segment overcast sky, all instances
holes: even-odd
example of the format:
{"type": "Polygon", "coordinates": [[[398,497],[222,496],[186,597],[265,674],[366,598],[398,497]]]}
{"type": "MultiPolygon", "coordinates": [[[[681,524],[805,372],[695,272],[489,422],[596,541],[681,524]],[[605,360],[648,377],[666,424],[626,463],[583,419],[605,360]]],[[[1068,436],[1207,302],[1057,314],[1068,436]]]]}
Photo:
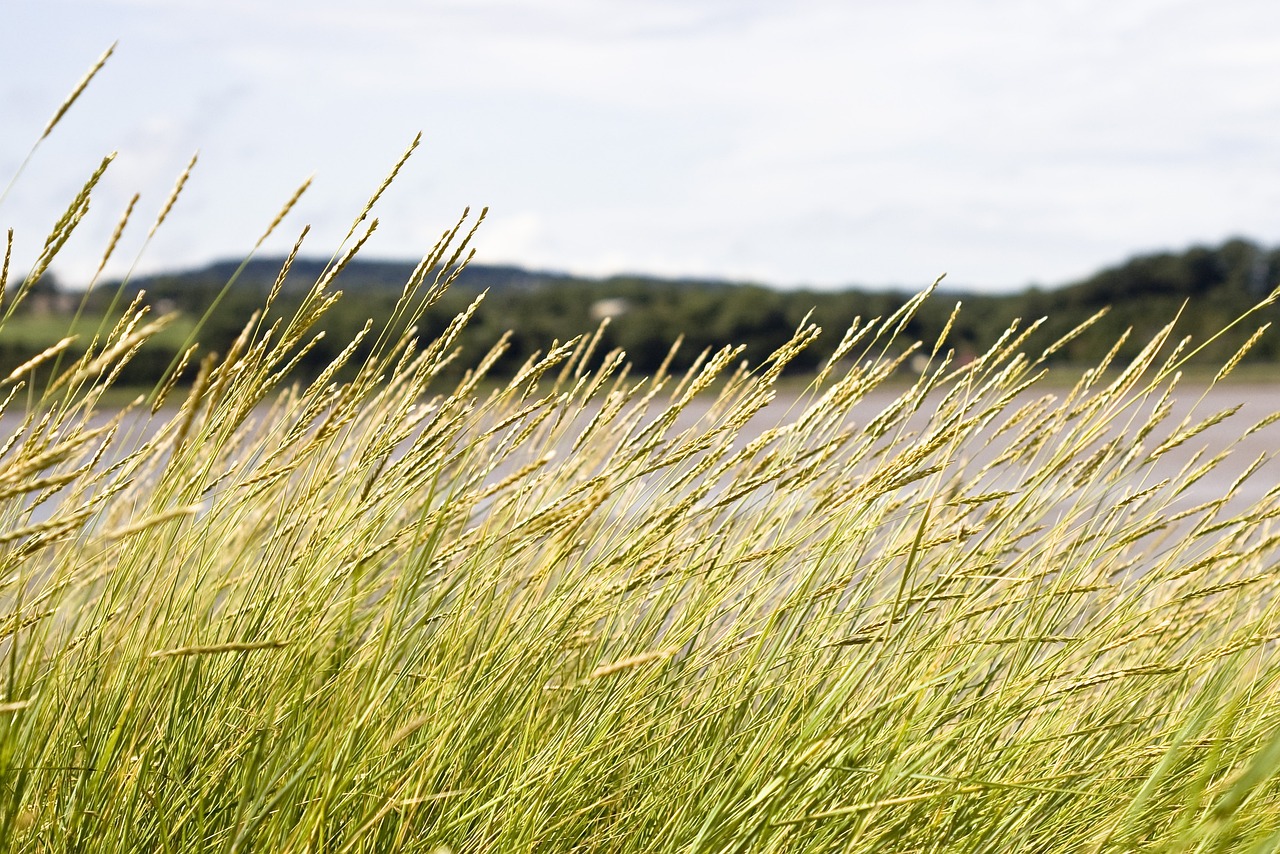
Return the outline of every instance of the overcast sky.
{"type": "Polygon", "coordinates": [[[201,157],[184,196],[137,265],[145,271],[242,257],[296,186],[314,172],[315,184],[266,251],[283,254],[305,223],[313,226],[308,255],[329,256],[364,201],[418,130],[425,142],[379,209],[381,224],[368,255],[416,260],[466,205],[492,209],[476,243],[481,260],[592,274],[627,272],[745,278],[781,285],[920,285],[947,271],[952,284],[998,289],[1072,281],[1131,254],[1239,236],[1280,244],[1280,4],[1274,0],[729,0],[363,0],[0,0],[0,189],[9,181],[63,97],[108,44],[120,41],[114,57],[0,204],[0,227],[15,228],[19,262],[29,263],[55,218],[104,154],[120,152],[93,201],[90,219],[55,269],[69,283],[91,272],[128,197],[140,191],[141,207],[111,269],[120,274],[134,261],[152,219],[192,152],[201,157]]]}

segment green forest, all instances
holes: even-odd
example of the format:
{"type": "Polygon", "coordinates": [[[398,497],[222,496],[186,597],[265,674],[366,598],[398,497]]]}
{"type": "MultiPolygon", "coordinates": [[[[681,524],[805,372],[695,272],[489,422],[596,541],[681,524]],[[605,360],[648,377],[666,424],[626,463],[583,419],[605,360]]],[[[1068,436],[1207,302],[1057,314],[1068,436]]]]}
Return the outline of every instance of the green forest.
{"type": "MultiPolygon", "coordinates": [[[[830,355],[853,320],[888,316],[913,296],[913,291],[855,288],[839,290],[781,289],[750,283],[627,276],[593,279],[507,267],[474,264],[426,275],[457,278],[425,317],[419,340],[431,341],[462,311],[484,294],[458,341],[458,365],[473,365],[507,332],[510,344],[492,370],[494,376],[510,375],[532,355],[596,329],[607,318],[597,355],[621,347],[638,374],[656,371],[680,338],[671,368],[687,368],[705,349],[740,343],[745,361],[757,365],[785,341],[808,314],[824,333],[788,367],[795,374],[814,370],[830,355]]],[[[963,307],[948,330],[946,343],[962,360],[989,347],[1018,318],[1024,324],[1049,317],[1026,345],[1036,352],[1105,308],[1107,314],[1054,354],[1059,363],[1086,364],[1099,360],[1127,330],[1133,330],[1117,355],[1131,357],[1157,330],[1180,313],[1178,330],[1200,343],[1262,299],[1280,282],[1280,251],[1237,238],[1217,246],[1138,256],[1071,285],[995,295],[940,288],[903,330],[900,344],[938,339],[959,301],[963,307]]],[[[88,292],[57,281],[50,272],[29,286],[31,292],[0,336],[0,377],[69,336],[62,360],[83,354],[136,299],[150,305],[157,314],[173,314],[174,320],[127,365],[119,379],[123,384],[150,385],[174,365],[197,333],[203,349],[224,354],[280,277],[285,258],[262,258],[102,284],[88,292]]],[[[315,377],[372,317],[376,329],[390,316],[416,264],[354,259],[334,277],[332,287],[344,294],[319,323],[325,334],[297,359],[298,378],[315,377]]],[[[298,257],[289,268],[271,313],[288,317],[309,288],[327,273],[329,262],[298,257]]],[[[1256,330],[1253,326],[1234,329],[1205,348],[1198,357],[1204,364],[1222,364],[1256,330]]],[[[1265,335],[1245,357],[1255,363],[1280,363],[1280,339],[1265,335]]],[[[1263,311],[1259,323],[1276,320],[1277,307],[1263,311]]]]}

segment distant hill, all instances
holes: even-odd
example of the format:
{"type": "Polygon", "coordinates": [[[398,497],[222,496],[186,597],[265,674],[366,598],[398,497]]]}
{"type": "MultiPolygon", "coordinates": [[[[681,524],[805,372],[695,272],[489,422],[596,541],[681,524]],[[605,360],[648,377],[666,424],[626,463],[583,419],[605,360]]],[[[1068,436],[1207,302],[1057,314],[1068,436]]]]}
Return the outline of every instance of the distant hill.
{"type": "MultiPolygon", "coordinates": [[[[977,297],[1017,303],[1031,294],[1044,294],[1050,304],[1066,307],[1117,305],[1133,300],[1178,296],[1192,298],[1205,297],[1225,287],[1251,297],[1261,298],[1280,282],[1280,249],[1268,249],[1239,238],[1215,247],[1196,246],[1181,252],[1163,252],[1136,256],[1102,270],[1084,280],[1048,288],[1030,288],[993,297],[970,288],[946,289],[948,296],[977,297]]],[[[535,288],[550,285],[606,286],[614,282],[628,287],[638,283],[715,288],[762,285],[728,280],[626,274],[600,278],[577,276],[563,272],[527,269],[519,266],[472,263],[461,273],[456,286],[474,291],[535,288]]],[[[343,288],[399,290],[417,267],[414,261],[353,259],[338,278],[343,288]]],[[[225,285],[242,263],[236,260],[224,260],[197,268],[134,277],[129,284],[132,289],[166,288],[171,285],[225,285]]],[[[266,289],[274,283],[285,259],[281,257],[256,258],[245,263],[236,284],[251,289],[266,289]]],[[[321,276],[329,263],[327,259],[299,258],[293,263],[285,290],[304,289],[321,276]]],[[[783,291],[829,293],[847,291],[886,292],[882,287],[852,286],[843,289],[783,291]]],[[[888,292],[905,292],[901,287],[888,292]]]]}
{"type": "MultiPolygon", "coordinates": [[[[529,288],[566,278],[563,274],[527,270],[517,266],[472,264],[463,270],[457,283],[458,287],[477,291],[485,289],[529,288]]],[[[388,260],[366,260],[358,258],[352,260],[339,276],[339,287],[355,289],[382,289],[399,291],[417,268],[416,262],[388,260]]],[[[131,288],[152,291],[176,286],[193,285],[197,287],[213,284],[219,288],[231,279],[241,265],[240,261],[226,260],[198,268],[133,277],[129,284],[131,288]]],[[[283,257],[251,259],[246,263],[237,280],[237,286],[264,291],[273,285],[285,261],[283,257]]],[[[286,290],[306,289],[323,274],[329,263],[327,259],[297,258],[291,268],[286,283],[286,290]]]]}
{"type": "MultiPolygon", "coordinates": [[[[496,364],[495,373],[516,369],[529,355],[594,329],[605,315],[612,320],[601,341],[601,351],[622,347],[639,373],[655,369],[681,335],[685,344],[672,365],[677,369],[692,362],[700,351],[733,343],[745,345],[744,358],[758,365],[807,317],[827,331],[792,366],[797,370],[813,369],[826,359],[852,320],[887,316],[912,296],[909,291],[860,288],[837,290],[780,290],[757,284],[630,275],[596,278],[475,263],[464,270],[453,289],[419,321],[420,341],[435,337],[482,289],[490,291],[459,339],[461,367],[472,364],[509,330],[509,350],[496,364]]],[[[947,290],[926,303],[903,331],[904,339],[933,342],[942,331],[957,299],[966,306],[948,332],[947,345],[962,357],[984,350],[1016,320],[1049,319],[1025,349],[1036,352],[1106,306],[1110,313],[1054,355],[1057,360],[1081,364],[1095,363],[1130,328],[1134,331],[1118,356],[1125,359],[1181,310],[1178,331],[1202,342],[1263,299],[1280,281],[1280,250],[1233,239],[1220,245],[1136,256],[1079,282],[1055,288],[1031,288],[1009,295],[947,290]]],[[[144,290],[158,308],[178,311],[206,349],[224,353],[277,277],[283,258],[263,258],[248,262],[231,288],[226,287],[241,263],[230,260],[191,270],[136,277],[125,286],[126,291],[144,290]]],[[[319,322],[327,334],[301,362],[303,372],[318,372],[369,319],[391,318],[395,301],[416,265],[412,262],[353,260],[334,282],[346,295],[319,322]]],[[[57,320],[75,300],[51,280],[41,282],[27,309],[42,319],[11,327],[25,332],[0,337],[0,372],[8,371],[61,338],[67,328],[57,320]]],[[[323,259],[297,259],[274,313],[287,315],[327,266],[323,259]]],[[[1263,322],[1280,320],[1280,309],[1272,305],[1203,350],[1202,361],[1222,363],[1263,322]]],[[[139,358],[127,380],[147,384],[156,365],[167,365],[185,334],[152,345],[152,357],[139,358]]],[[[1280,378],[1280,335],[1265,336],[1249,353],[1249,360],[1276,364],[1280,378]]],[[[106,311],[114,289],[104,286],[93,295],[88,311],[106,311]]]]}

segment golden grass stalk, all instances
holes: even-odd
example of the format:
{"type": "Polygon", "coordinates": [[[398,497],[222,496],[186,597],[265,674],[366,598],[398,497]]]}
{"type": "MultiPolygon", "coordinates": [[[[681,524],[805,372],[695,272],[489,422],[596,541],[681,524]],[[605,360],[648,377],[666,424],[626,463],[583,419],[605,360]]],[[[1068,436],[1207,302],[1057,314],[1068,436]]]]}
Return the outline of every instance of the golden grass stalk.
{"type": "Polygon", "coordinates": [[[272,640],[259,642],[231,642],[219,644],[186,646],[152,652],[148,654],[147,658],[166,658],[211,655],[235,652],[248,652],[281,649],[290,645],[287,641],[272,640]]]}

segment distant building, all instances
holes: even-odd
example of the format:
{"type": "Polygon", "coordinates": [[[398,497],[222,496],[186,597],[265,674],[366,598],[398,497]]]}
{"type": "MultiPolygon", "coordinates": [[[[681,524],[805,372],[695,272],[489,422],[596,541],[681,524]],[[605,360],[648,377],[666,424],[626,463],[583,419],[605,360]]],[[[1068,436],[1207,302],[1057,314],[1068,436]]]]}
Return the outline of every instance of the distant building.
{"type": "Polygon", "coordinates": [[[631,305],[625,298],[605,298],[593,302],[589,309],[589,314],[592,319],[597,322],[623,315],[629,311],[631,305]]]}
{"type": "MultiPolygon", "coordinates": [[[[42,316],[69,313],[75,309],[77,300],[75,296],[62,290],[52,273],[48,272],[30,286],[23,300],[23,307],[29,314],[42,316]]],[[[7,299],[12,298],[11,294],[5,294],[7,299]]]]}

